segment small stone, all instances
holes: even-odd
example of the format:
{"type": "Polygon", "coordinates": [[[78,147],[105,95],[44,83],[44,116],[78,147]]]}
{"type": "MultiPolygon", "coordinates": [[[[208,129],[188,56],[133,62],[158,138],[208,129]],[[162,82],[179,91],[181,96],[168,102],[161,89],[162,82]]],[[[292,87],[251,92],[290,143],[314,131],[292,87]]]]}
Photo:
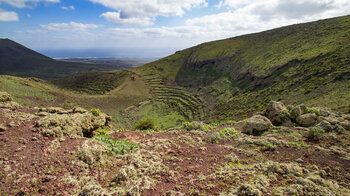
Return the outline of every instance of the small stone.
{"type": "Polygon", "coordinates": [[[11,171],[11,166],[9,165],[5,165],[4,168],[5,173],[6,172],[11,171]]]}
{"type": "Polygon", "coordinates": [[[327,172],[325,170],[321,170],[320,169],[319,174],[322,178],[325,178],[327,176],[327,172]]]}
{"type": "Polygon", "coordinates": [[[33,141],[37,141],[39,139],[35,136],[34,136],[30,139],[33,141]]]}
{"type": "Polygon", "coordinates": [[[14,151],[17,152],[18,152],[25,148],[27,146],[22,146],[18,148],[14,151]]]}
{"type": "Polygon", "coordinates": [[[48,182],[50,182],[56,180],[56,176],[48,175],[46,175],[42,180],[43,183],[48,182]]]}
{"type": "Polygon", "coordinates": [[[298,163],[303,163],[303,159],[301,158],[299,158],[295,161],[298,163]]]}
{"type": "Polygon", "coordinates": [[[0,125],[0,132],[3,132],[7,130],[8,129],[4,126],[0,125]]]}

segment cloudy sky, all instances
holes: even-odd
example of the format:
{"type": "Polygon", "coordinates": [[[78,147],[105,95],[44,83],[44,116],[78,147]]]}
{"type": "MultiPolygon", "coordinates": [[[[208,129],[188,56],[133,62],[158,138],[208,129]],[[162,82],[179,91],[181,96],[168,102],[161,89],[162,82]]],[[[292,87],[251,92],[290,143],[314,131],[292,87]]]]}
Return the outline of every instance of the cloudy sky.
{"type": "Polygon", "coordinates": [[[350,14],[350,0],[69,0],[0,0],[0,37],[12,39],[28,47],[45,53],[53,57],[65,55],[62,51],[80,51],[80,53],[69,52],[73,54],[83,56],[84,50],[87,56],[94,56],[94,52],[102,56],[105,51],[105,56],[164,56],[174,52],[203,42],[232,37],[248,33],[257,32],[286,25],[311,21],[350,14]]]}

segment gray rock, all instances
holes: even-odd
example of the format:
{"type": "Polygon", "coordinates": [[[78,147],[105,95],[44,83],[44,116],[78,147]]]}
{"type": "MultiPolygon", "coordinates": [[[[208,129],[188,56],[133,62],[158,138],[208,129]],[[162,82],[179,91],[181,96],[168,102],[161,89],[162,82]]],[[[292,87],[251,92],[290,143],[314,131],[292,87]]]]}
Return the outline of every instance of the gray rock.
{"type": "Polygon", "coordinates": [[[275,125],[281,125],[285,119],[283,113],[288,110],[287,109],[286,106],[282,103],[281,102],[271,101],[267,107],[265,111],[265,116],[275,125]]]}
{"type": "Polygon", "coordinates": [[[292,110],[291,115],[292,119],[294,119],[294,120],[301,115],[305,114],[307,113],[307,109],[305,105],[299,105],[297,106],[292,110]]]}
{"type": "Polygon", "coordinates": [[[312,126],[316,123],[317,119],[317,115],[313,113],[306,113],[308,114],[304,114],[298,117],[297,116],[296,122],[300,125],[304,127],[308,127],[312,126]]]}
{"type": "Polygon", "coordinates": [[[244,121],[243,122],[243,128],[242,132],[251,135],[260,135],[264,132],[271,128],[273,126],[270,120],[267,118],[263,116],[259,115],[256,115],[244,121]]]}

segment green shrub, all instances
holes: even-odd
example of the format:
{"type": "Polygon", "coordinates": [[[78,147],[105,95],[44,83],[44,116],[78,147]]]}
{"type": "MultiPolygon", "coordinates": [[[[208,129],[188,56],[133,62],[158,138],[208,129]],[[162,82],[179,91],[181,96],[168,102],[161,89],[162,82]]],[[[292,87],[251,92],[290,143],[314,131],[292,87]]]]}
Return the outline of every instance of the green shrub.
{"type": "Polygon", "coordinates": [[[209,131],[209,129],[207,125],[202,122],[198,121],[194,121],[192,122],[186,122],[182,123],[182,129],[186,131],[190,131],[194,130],[201,131],[209,131]]]}
{"type": "Polygon", "coordinates": [[[133,129],[138,130],[155,130],[156,128],[156,123],[153,119],[149,118],[145,118],[141,120],[135,124],[135,128],[133,129]]]}
{"type": "Polygon", "coordinates": [[[207,137],[203,139],[205,140],[204,141],[208,143],[215,144],[220,143],[218,142],[222,140],[222,138],[218,132],[216,132],[211,134],[207,137]]]}
{"type": "Polygon", "coordinates": [[[277,147],[278,146],[267,141],[263,143],[264,149],[265,150],[269,151],[273,151],[276,150],[277,147]]]}
{"type": "Polygon", "coordinates": [[[98,129],[95,131],[99,134],[104,134],[105,135],[109,133],[110,132],[106,129],[100,129],[102,128],[98,129]]]}
{"type": "Polygon", "coordinates": [[[321,116],[319,115],[321,114],[319,110],[315,108],[311,108],[307,107],[307,112],[309,113],[313,113],[317,115],[317,116],[321,116]]]}
{"type": "Polygon", "coordinates": [[[219,131],[220,136],[226,138],[233,138],[240,134],[240,132],[236,130],[234,130],[236,129],[232,127],[229,127],[225,128],[219,131]]]}
{"type": "Polygon", "coordinates": [[[101,112],[100,109],[94,108],[89,111],[95,116],[99,116],[101,112]]]}
{"type": "Polygon", "coordinates": [[[134,152],[138,147],[138,145],[133,142],[131,142],[126,139],[120,140],[116,140],[110,137],[109,135],[105,134],[100,134],[94,137],[95,141],[96,140],[107,147],[110,154],[114,155],[118,154],[122,155],[134,152]]]}
{"type": "Polygon", "coordinates": [[[318,141],[323,137],[325,132],[322,128],[318,127],[312,127],[308,130],[310,131],[307,131],[306,136],[307,139],[313,141],[318,141]]]}

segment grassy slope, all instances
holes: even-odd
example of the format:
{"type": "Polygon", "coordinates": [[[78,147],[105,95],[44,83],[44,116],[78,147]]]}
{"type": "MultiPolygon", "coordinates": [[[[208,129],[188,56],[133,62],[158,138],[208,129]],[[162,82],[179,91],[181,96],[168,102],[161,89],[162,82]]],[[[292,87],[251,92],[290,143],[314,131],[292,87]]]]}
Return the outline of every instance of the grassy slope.
{"type": "Polygon", "coordinates": [[[289,26],[259,33],[206,43],[190,48],[160,60],[134,69],[134,71],[146,78],[158,77],[170,80],[169,84],[174,85],[174,83],[195,95],[205,99],[207,119],[225,120],[242,118],[264,107],[270,99],[275,99],[294,104],[303,103],[315,106],[325,106],[340,110],[348,110],[350,97],[349,93],[350,61],[350,16],[336,18],[289,26]],[[209,110],[217,112],[209,114],[209,110]]]}
{"type": "Polygon", "coordinates": [[[103,65],[94,64],[88,63],[81,63],[69,62],[57,61],[34,51],[23,46],[15,42],[8,39],[0,39],[0,74],[4,74],[17,76],[24,77],[36,77],[46,79],[51,79],[60,78],[74,73],[98,70],[113,70],[127,68],[130,66],[103,65]]]}

